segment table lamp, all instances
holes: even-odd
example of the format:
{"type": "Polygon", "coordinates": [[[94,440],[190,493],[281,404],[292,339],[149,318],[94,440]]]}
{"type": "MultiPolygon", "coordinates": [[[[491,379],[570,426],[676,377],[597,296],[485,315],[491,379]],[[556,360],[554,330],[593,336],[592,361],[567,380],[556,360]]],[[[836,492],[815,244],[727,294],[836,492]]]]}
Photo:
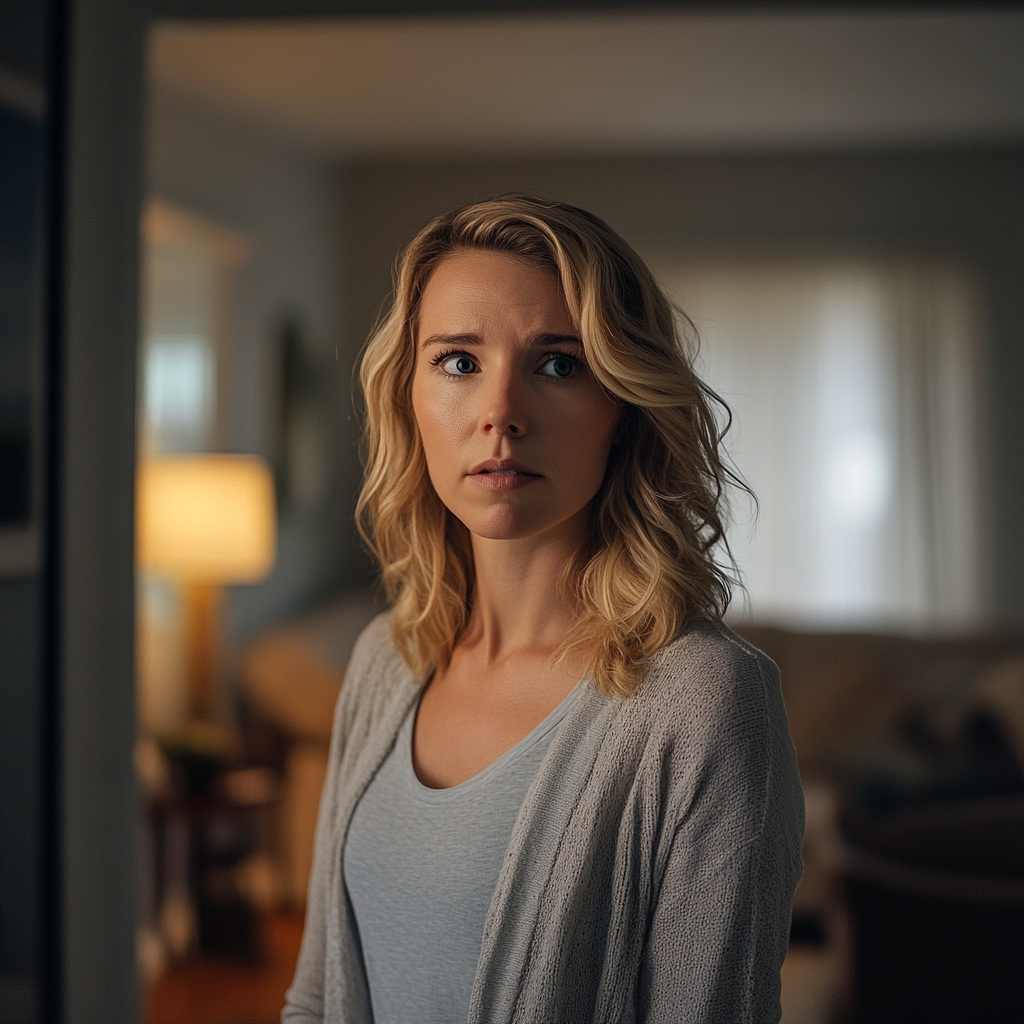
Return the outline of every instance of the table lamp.
{"type": "Polygon", "coordinates": [[[266,463],[257,457],[230,455],[192,455],[149,458],[139,466],[137,480],[136,559],[141,570],[180,583],[183,597],[189,718],[208,719],[215,713],[222,589],[225,584],[254,583],[265,577],[273,566],[276,544],[276,525],[273,481],[266,463]]]}

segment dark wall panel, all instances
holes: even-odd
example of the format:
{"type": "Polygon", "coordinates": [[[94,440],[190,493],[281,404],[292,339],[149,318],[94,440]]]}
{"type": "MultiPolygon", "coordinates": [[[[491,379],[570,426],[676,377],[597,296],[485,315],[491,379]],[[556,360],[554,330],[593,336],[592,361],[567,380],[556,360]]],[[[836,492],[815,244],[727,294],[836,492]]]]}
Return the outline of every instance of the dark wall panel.
{"type": "Polygon", "coordinates": [[[41,938],[43,928],[41,900],[44,785],[40,752],[43,735],[43,697],[40,685],[40,583],[37,575],[0,580],[0,1020],[30,1023],[39,1020],[41,938]]]}
{"type": "Polygon", "coordinates": [[[50,3],[5,3],[0,14],[0,356],[0,1020],[34,1024],[46,1018],[45,994],[52,976],[46,967],[55,929],[52,900],[53,861],[46,856],[54,809],[48,769],[52,747],[52,707],[43,661],[42,493],[45,347],[50,178],[50,128],[47,91],[50,3]]]}
{"type": "Polygon", "coordinates": [[[81,0],[72,5],[68,38],[68,102],[59,288],[55,378],[56,524],[54,550],[58,605],[54,641],[59,647],[62,978],[63,1020],[70,1024],[126,1024],[140,1017],[135,961],[140,806],[132,767],[135,730],[133,555],[136,321],[144,82],[145,5],[114,0],[81,0]]]}

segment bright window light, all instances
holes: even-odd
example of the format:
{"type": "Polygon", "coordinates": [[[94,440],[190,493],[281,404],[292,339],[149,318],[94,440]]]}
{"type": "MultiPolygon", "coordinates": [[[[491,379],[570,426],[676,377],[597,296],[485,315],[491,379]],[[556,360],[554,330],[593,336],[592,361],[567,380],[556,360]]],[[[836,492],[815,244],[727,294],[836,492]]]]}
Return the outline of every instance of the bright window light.
{"type": "Polygon", "coordinates": [[[201,446],[208,434],[213,411],[215,387],[215,370],[211,347],[204,337],[194,334],[178,335],[156,335],[151,338],[146,351],[145,384],[146,409],[150,427],[155,435],[169,442],[173,439],[176,447],[191,448],[201,446]]]}
{"type": "Polygon", "coordinates": [[[730,404],[735,421],[726,442],[737,468],[759,497],[759,515],[740,498],[728,538],[747,587],[748,602],[736,601],[734,615],[795,627],[851,629],[969,627],[982,616],[979,562],[980,524],[976,410],[977,305],[969,274],[953,263],[927,259],[871,263],[842,261],[685,264],[653,258],[671,295],[696,322],[702,337],[700,361],[709,383],[730,404]]]}

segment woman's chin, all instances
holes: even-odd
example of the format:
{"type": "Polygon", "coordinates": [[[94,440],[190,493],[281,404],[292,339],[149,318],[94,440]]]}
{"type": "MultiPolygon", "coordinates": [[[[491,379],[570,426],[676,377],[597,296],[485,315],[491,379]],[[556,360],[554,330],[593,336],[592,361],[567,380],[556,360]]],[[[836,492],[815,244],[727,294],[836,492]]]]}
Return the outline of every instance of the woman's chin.
{"type": "Polygon", "coordinates": [[[543,531],[537,529],[531,524],[523,522],[517,517],[507,517],[497,521],[493,519],[466,523],[468,529],[475,538],[491,541],[510,541],[525,540],[543,531]]]}
{"type": "Polygon", "coordinates": [[[555,535],[562,531],[578,532],[575,515],[544,513],[536,509],[517,508],[509,504],[490,508],[484,512],[459,518],[475,538],[490,541],[520,541],[537,540],[555,535]]]}

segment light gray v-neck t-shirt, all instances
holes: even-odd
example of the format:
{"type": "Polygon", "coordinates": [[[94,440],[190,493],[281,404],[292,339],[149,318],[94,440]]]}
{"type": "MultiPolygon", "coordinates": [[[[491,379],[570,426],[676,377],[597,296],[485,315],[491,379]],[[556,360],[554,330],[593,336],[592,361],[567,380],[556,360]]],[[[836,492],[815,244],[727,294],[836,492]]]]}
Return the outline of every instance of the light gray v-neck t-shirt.
{"type": "Polygon", "coordinates": [[[344,880],[356,921],[368,982],[375,1024],[465,1024],[485,922],[518,811],[559,726],[582,687],[578,684],[558,707],[526,737],[480,773],[460,785],[445,789],[428,789],[415,776],[412,760],[412,734],[418,703],[408,712],[392,749],[361,798],[353,814],[343,852],[344,880]]]}

